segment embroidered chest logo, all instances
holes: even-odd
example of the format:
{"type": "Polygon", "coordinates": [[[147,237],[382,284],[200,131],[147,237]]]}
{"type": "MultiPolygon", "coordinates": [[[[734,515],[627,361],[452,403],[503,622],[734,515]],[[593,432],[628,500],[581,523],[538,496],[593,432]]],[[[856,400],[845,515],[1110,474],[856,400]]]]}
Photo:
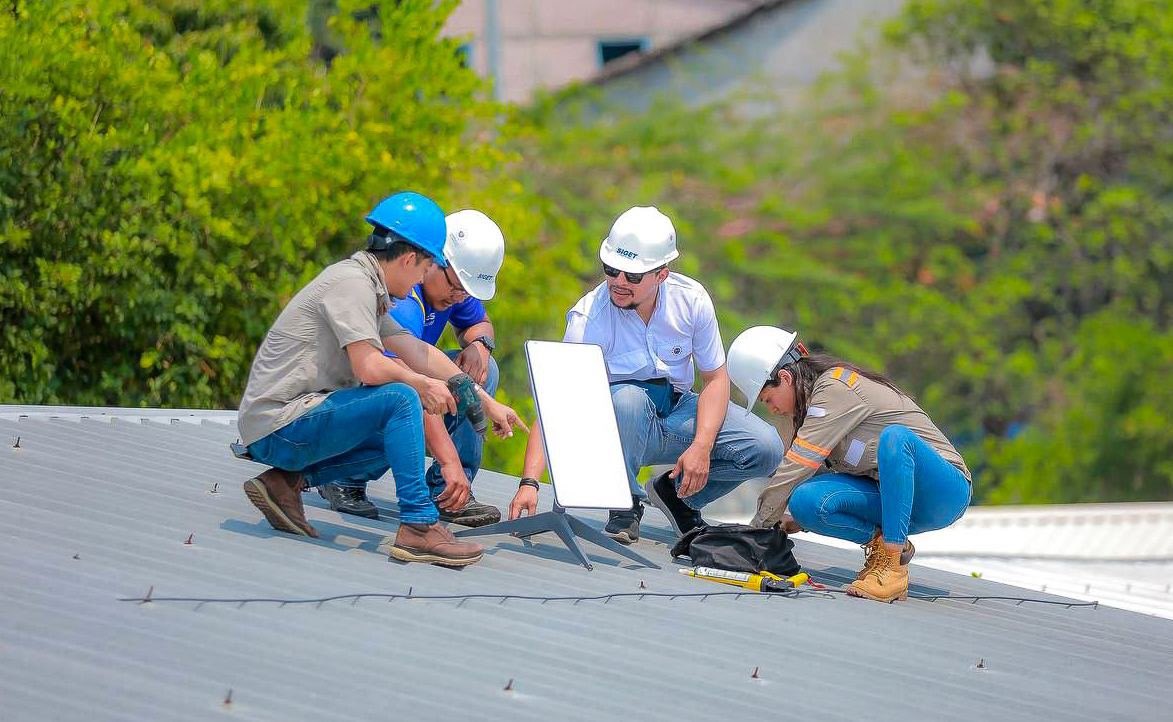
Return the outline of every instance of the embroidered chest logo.
{"type": "Polygon", "coordinates": [[[679,346],[674,346],[671,351],[674,356],[678,356],[682,353],[682,348],[679,346]]]}
{"type": "Polygon", "coordinates": [[[425,316],[424,325],[432,325],[435,321],[435,313],[430,313],[425,316]]]}

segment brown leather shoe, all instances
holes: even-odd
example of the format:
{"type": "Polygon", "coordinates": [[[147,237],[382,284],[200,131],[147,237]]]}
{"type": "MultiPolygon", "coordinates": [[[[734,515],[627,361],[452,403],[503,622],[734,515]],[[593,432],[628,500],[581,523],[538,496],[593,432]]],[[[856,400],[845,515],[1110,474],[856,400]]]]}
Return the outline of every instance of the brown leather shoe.
{"type": "Polygon", "coordinates": [[[250,502],[261,511],[274,529],[293,534],[318,538],[319,534],[305,517],[304,507],[301,499],[302,477],[298,474],[272,468],[257,476],[244,482],[243,489],[250,502]]]}
{"type": "Polygon", "coordinates": [[[483,554],[483,547],[476,543],[458,541],[450,531],[439,523],[428,525],[404,524],[399,526],[393,545],[390,549],[390,555],[400,561],[432,563],[447,566],[460,567],[472,564],[480,560],[483,554]]]}

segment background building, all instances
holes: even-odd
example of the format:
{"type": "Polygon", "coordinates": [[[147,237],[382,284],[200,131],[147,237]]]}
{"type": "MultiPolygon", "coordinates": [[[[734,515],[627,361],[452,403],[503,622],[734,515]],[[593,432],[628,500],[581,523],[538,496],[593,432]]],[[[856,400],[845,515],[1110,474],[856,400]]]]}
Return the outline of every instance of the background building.
{"type": "Polygon", "coordinates": [[[590,0],[464,0],[448,20],[445,35],[468,36],[467,51],[469,64],[483,75],[495,77],[495,95],[505,101],[527,102],[537,90],[559,88],[571,82],[621,75],[640,67],[639,75],[663,73],[662,61],[684,55],[693,56],[713,42],[719,66],[740,76],[768,65],[807,82],[830,66],[838,53],[851,47],[864,21],[889,15],[902,6],[904,0],[590,0]]]}

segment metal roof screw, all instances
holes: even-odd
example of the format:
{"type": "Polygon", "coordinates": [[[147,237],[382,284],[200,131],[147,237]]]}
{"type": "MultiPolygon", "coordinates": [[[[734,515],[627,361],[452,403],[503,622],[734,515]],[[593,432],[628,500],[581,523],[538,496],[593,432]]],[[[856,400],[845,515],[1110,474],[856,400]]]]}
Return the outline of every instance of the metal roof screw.
{"type": "Polygon", "coordinates": [[[16,436],[12,448],[16,449],[20,449],[21,448],[20,444],[21,438],[20,436],[16,436]]]}
{"type": "Polygon", "coordinates": [[[751,674],[751,679],[756,679],[754,680],[761,679],[761,678],[759,674],[759,667],[755,666],[751,674]]]}
{"type": "Polygon", "coordinates": [[[982,670],[987,669],[986,665],[984,663],[984,658],[979,658],[979,661],[976,666],[976,669],[982,670]]]}
{"type": "Polygon", "coordinates": [[[227,707],[227,706],[231,706],[232,702],[232,697],[233,691],[230,687],[223,701],[223,705],[227,707]]]}
{"type": "Polygon", "coordinates": [[[507,692],[513,692],[513,682],[515,681],[511,677],[507,682],[503,690],[507,692]]]}
{"type": "Polygon", "coordinates": [[[218,483],[214,483],[213,486],[209,492],[211,494],[218,494],[218,483]]]}
{"type": "Polygon", "coordinates": [[[76,560],[80,560],[80,555],[79,553],[75,553],[75,555],[73,555],[73,559],[76,560]]]}
{"type": "Polygon", "coordinates": [[[641,580],[639,586],[640,589],[648,589],[644,580],[641,580]]]}
{"type": "Polygon", "coordinates": [[[193,543],[194,533],[191,533],[184,543],[186,545],[193,545],[193,543]]]}
{"type": "Polygon", "coordinates": [[[147,593],[144,598],[140,600],[140,604],[144,604],[152,601],[153,585],[149,587],[149,588],[147,593]]]}

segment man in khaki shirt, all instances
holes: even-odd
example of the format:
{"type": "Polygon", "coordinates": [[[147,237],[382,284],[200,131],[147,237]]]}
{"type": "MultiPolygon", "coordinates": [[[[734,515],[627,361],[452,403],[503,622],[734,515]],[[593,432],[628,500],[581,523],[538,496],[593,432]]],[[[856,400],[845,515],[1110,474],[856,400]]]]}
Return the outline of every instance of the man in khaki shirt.
{"type": "Polygon", "coordinates": [[[366,218],[374,228],[365,249],[323,271],[291,300],[269,331],[256,354],[240,406],[239,429],[251,458],[274,467],[243,484],[247,496],[277,530],[314,537],[319,535],[306,518],[300,495],[301,488],[334,482],[377,479],[391,469],[395,480],[401,521],[391,552],[397,559],[463,566],[481,559],[481,546],[458,541],[438,521],[437,504],[446,509],[460,509],[468,499],[468,484],[450,484],[434,504],[424,479],[423,415],[463,412],[480,405],[499,436],[510,435],[514,426],[525,427],[515,412],[488,396],[442,352],[404,332],[387,314],[392,298],[404,299],[433,264],[446,265],[442,252],[446,236],[443,212],[433,201],[416,193],[402,192],[383,200],[366,218]],[[389,359],[383,351],[390,350],[399,358],[389,359]]]}

